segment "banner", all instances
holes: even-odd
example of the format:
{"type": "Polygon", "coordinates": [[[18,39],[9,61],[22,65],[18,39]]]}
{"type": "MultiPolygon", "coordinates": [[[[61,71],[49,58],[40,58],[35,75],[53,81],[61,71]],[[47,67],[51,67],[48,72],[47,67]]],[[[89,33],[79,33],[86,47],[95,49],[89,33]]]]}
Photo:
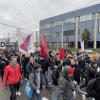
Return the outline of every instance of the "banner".
{"type": "Polygon", "coordinates": [[[0,41],[0,49],[4,50],[5,48],[5,42],[4,41],[0,41]]]}
{"type": "Polygon", "coordinates": [[[20,46],[21,49],[27,52],[28,52],[29,48],[30,38],[31,38],[31,34],[30,34],[26,37],[25,38],[23,42],[20,46]]]}
{"type": "Polygon", "coordinates": [[[35,38],[33,33],[27,34],[23,32],[19,31],[18,32],[18,38],[17,42],[18,40],[19,50],[21,52],[25,52],[23,53],[27,52],[30,53],[34,53],[35,49],[35,48],[34,44],[35,38]]]}
{"type": "Polygon", "coordinates": [[[80,39],[81,47],[81,51],[84,51],[85,50],[84,45],[84,39],[83,41],[81,40],[80,39]]]}

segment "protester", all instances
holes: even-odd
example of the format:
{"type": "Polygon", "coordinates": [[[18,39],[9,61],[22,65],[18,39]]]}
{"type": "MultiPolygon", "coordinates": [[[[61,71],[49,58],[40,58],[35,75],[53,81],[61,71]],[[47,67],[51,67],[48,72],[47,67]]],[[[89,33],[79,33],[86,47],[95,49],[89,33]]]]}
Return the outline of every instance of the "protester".
{"type": "Polygon", "coordinates": [[[81,75],[78,63],[73,57],[70,62],[72,64],[70,66],[75,69],[74,70],[73,78],[77,83],[79,86],[80,82],[80,73],[81,75]]]}
{"type": "Polygon", "coordinates": [[[28,99],[30,100],[34,100],[34,97],[37,96],[37,100],[42,100],[42,93],[43,87],[45,84],[44,79],[42,74],[41,67],[38,63],[36,67],[35,65],[34,68],[30,74],[29,77],[30,84],[33,90],[33,93],[31,98],[28,99]]]}
{"type": "Polygon", "coordinates": [[[2,84],[2,88],[5,89],[6,87],[6,83],[10,84],[9,85],[10,91],[11,93],[10,100],[17,100],[16,91],[17,93],[17,88],[16,88],[20,80],[21,82],[22,78],[19,64],[17,64],[17,60],[16,56],[13,56],[11,59],[11,61],[9,65],[5,68],[4,73],[2,84]]]}
{"type": "Polygon", "coordinates": [[[58,83],[58,95],[57,100],[74,100],[73,91],[71,83],[72,83],[71,77],[73,76],[74,70],[74,69],[68,66],[67,65],[64,69],[62,76],[60,76],[58,83]]]}
{"type": "Polygon", "coordinates": [[[29,75],[34,67],[35,61],[34,56],[30,56],[30,58],[29,62],[26,67],[26,72],[27,76],[26,74],[27,78],[28,79],[29,79],[29,75]]]}
{"type": "Polygon", "coordinates": [[[57,100],[57,96],[58,88],[58,81],[60,73],[59,68],[60,61],[58,60],[55,61],[55,66],[54,67],[52,76],[53,84],[52,99],[53,100],[57,100]]]}
{"type": "Polygon", "coordinates": [[[86,87],[88,83],[91,79],[95,78],[95,76],[97,72],[96,67],[97,69],[97,63],[95,59],[91,59],[91,63],[90,64],[86,64],[85,68],[86,68],[84,72],[84,74],[85,84],[81,85],[80,88],[82,88],[86,87]]]}
{"type": "Polygon", "coordinates": [[[94,97],[95,99],[96,100],[100,100],[100,73],[99,71],[96,75],[96,77],[94,79],[90,80],[87,86],[87,97],[94,97]]]}
{"type": "Polygon", "coordinates": [[[44,95],[43,94],[47,95],[47,91],[52,94],[52,96],[50,100],[73,100],[77,99],[77,94],[80,95],[82,94],[80,93],[85,93],[79,88],[87,87],[88,89],[88,84],[94,79],[95,84],[94,85],[93,91],[91,90],[89,90],[93,92],[92,96],[91,93],[92,92],[86,91],[88,95],[85,96],[89,97],[93,97],[97,100],[99,100],[98,98],[100,97],[99,81],[99,76],[100,76],[97,72],[97,66],[99,66],[99,60],[89,57],[89,55],[84,53],[82,56],[82,54],[78,54],[78,56],[74,55],[76,54],[70,51],[64,50],[63,51],[65,52],[63,56],[62,55],[62,60],[60,59],[59,54],[60,53],[54,53],[54,51],[49,51],[45,58],[40,55],[40,52],[34,52],[34,54],[32,53],[27,56],[27,54],[23,54],[19,55],[20,53],[17,51],[11,48],[10,49],[2,50],[2,52],[0,52],[0,72],[3,78],[2,83],[2,88],[5,89],[6,87],[6,83],[8,83],[11,93],[11,95],[10,100],[17,100],[17,96],[23,95],[23,91],[20,92],[20,87],[21,89],[20,83],[22,79],[21,73],[20,70],[22,65],[22,73],[26,81],[24,81],[26,85],[22,84],[22,87],[26,86],[25,87],[25,89],[24,89],[28,98],[28,100],[34,100],[34,97],[37,97],[38,100],[41,100],[44,95]],[[28,95],[29,92],[27,88],[27,83],[29,83],[28,86],[32,89],[31,94],[28,95]],[[45,91],[43,91],[44,84],[47,90],[45,91]],[[76,93],[76,99],[73,95],[73,91],[75,95],[76,93]],[[10,62],[9,58],[12,58],[11,62],[10,62]],[[14,56],[16,55],[17,57],[14,56]],[[95,77],[96,75],[96,79],[95,77]]]}
{"type": "Polygon", "coordinates": [[[3,57],[1,57],[0,62],[1,75],[1,76],[3,80],[4,71],[5,67],[9,64],[8,60],[3,54],[3,57]]]}

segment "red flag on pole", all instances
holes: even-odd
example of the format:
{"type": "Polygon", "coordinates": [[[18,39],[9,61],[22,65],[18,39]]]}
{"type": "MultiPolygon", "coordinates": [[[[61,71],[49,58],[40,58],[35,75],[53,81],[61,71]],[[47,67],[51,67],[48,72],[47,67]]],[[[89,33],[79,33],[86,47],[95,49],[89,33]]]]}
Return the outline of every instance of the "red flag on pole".
{"type": "Polygon", "coordinates": [[[41,56],[45,58],[47,56],[46,47],[46,37],[44,35],[42,40],[41,47],[41,56]]]}
{"type": "Polygon", "coordinates": [[[43,45],[41,45],[41,56],[44,58],[48,57],[47,56],[46,48],[43,47],[43,45]]]}
{"type": "Polygon", "coordinates": [[[30,34],[27,36],[26,37],[23,42],[20,46],[20,48],[24,50],[24,51],[28,51],[29,41],[30,43],[31,34],[30,34]]]}
{"type": "Polygon", "coordinates": [[[46,36],[43,36],[42,45],[45,49],[46,47],[46,36]]]}
{"type": "Polygon", "coordinates": [[[60,60],[63,60],[65,53],[63,49],[64,48],[60,48],[59,52],[59,56],[60,60]]]}

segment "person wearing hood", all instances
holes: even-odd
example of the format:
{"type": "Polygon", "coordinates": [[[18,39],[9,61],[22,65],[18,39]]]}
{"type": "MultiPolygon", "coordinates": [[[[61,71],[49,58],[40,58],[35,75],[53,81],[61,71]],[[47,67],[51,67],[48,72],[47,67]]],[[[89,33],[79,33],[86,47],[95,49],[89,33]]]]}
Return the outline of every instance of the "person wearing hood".
{"type": "Polygon", "coordinates": [[[60,77],[58,83],[58,95],[57,100],[74,100],[73,92],[72,83],[71,85],[72,81],[71,77],[73,76],[74,70],[73,68],[69,66],[65,66],[63,72],[63,73],[60,77]]]}
{"type": "Polygon", "coordinates": [[[18,82],[22,80],[22,77],[20,69],[20,65],[18,63],[17,65],[17,60],[16,56],[12,56],[10,64],[5,68],[4,73],[2,84],[2,89],[4,90],[6,87],[7,82],[9,85],[10,91],[11,93],[10,100],[17,100],[17,96],[16,95],[18,82]]]}

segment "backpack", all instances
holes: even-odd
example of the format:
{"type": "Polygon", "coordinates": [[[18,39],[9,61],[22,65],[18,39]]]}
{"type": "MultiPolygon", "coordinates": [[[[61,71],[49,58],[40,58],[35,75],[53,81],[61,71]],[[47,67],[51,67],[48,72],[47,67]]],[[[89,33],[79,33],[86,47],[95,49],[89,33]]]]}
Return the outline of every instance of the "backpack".
{"type": "Polygon", "coordinates": [[[87,93],[87,97],[95,97],[96,93],[95,94],[95,89],[94,85],[95,87],[96,78],[93,79],[89,81],[86,89],[87,93]]]}

